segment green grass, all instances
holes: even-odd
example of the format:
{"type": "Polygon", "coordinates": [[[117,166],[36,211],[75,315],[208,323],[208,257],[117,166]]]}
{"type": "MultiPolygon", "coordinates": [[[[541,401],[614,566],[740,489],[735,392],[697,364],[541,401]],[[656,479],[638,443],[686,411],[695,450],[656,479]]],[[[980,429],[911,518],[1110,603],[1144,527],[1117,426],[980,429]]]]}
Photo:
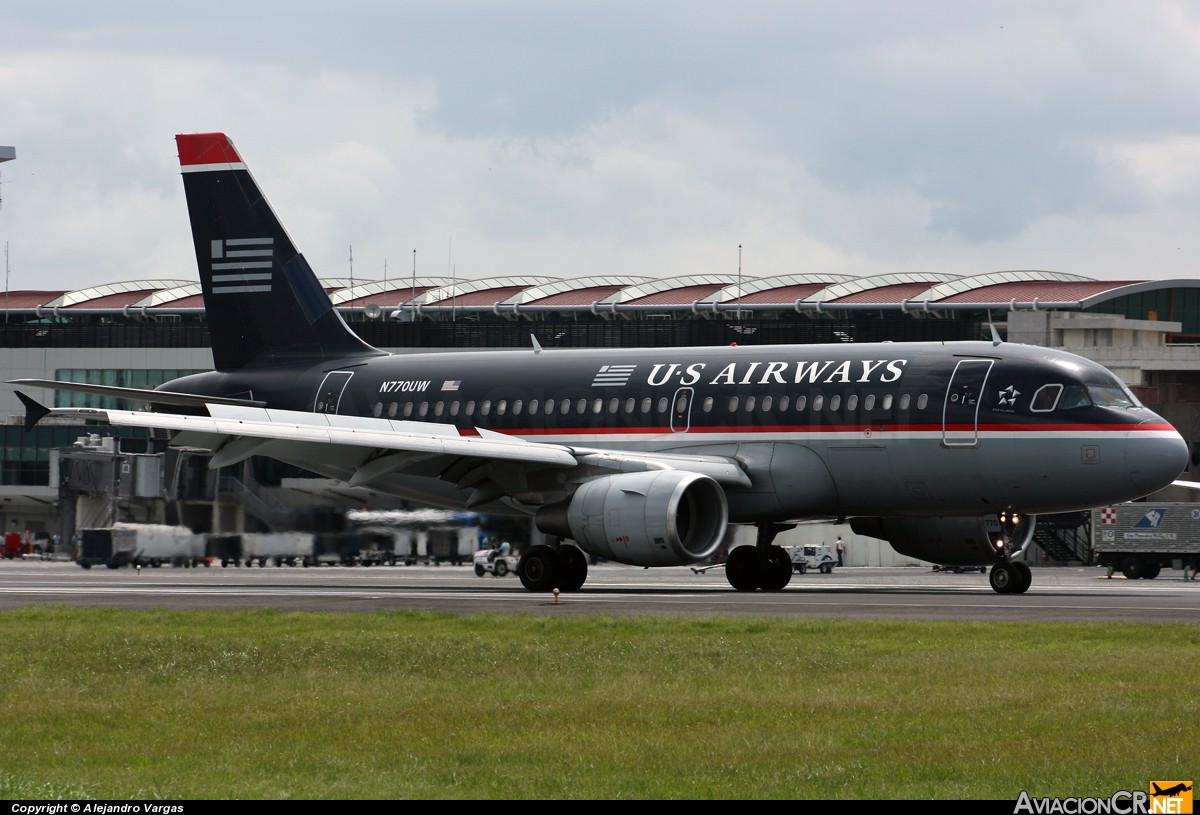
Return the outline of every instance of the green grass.
{"type": "Polygon", "coordinates": [[[1191,779],[1197,775],[1200,625],[1040,624],[745,619],[583,618],[415,613],[141,612],[34,607],[0,614],[0,798],[209,799],[1016,799],[1023,789],[1033,797],[1106,797],[1119,790],[1145,790],[1151,779],[1191,779]]]}

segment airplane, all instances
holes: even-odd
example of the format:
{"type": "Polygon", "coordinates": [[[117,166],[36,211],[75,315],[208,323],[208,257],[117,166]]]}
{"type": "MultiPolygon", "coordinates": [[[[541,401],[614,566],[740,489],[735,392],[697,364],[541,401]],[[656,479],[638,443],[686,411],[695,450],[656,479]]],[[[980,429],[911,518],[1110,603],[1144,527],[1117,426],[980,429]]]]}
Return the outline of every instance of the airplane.
{"type": "Polygon", "coordinates": [[[1192,786],[1182,782],[1169,787],[1166,789],[1161,789],[1156,783],[1152,782],[1153,791],[1151,795],[1157,797],[1162,796],[1169,797],[1173,797],[1185,792],[1192,790],[1192,786]]]}
{"type": "Polygon", "coordinates": [[[546,539],[523,552],[518,573],[527,591],[578,591],[587,580],[588,556],[643,567],[692,566],[720,556],[732,524],[756,526],[755,543],[732,547],[724,559],[726,579],[736,591],[781,591],[793,575],[787,552],[773,542],[779,533],[805,521],[848,522],[855,533],[885,540],[899,553],[936,564],[990,566],[990,585],[998,594],[1023,594],[1033,579],[1020,555],[1031,542],[1038,514],[1076,511],[1138,499],[1170,485],[1187,467],[1189,448],[1175,428],[1142,404],[1114,374],[1090,360],[1058,350],[993,341],[581,349],[543,348],[534,338],[529,349],[395,354],[368,345],[346,325],[225,133],[177,134],[177,146],[212,345],[215,370],[176,379],[152,390],[110,388],[21,378],[11,383],[137,398],[146,408],[135,411],[47,407],[20,390],[28,428],[50,413],[106,425],[167,431],[172,445],[212,451],[210,468],[225,467],[259,454],[428,507],[531,517],[546,539]]]}

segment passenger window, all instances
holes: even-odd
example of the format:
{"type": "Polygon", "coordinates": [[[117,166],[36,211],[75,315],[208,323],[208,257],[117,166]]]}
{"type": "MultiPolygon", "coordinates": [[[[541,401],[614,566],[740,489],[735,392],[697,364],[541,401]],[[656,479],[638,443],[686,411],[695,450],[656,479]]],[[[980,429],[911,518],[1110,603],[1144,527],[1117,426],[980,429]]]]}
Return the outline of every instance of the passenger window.
{"type": "Polygon", "coordinates": [[[893,394],[885,394],[882,401],[882,409],[886,411],[892,409],[893,399],[893,394]]]}
{"type": "Polygon", "coordinates": [[[923,410],[927,407],[928,401],[928,394],[919,394],[917,401],[917,410],[923,410]]]}
{"type": "Polygon", "coordinates": [[[569,413],[571,408],[571,404],[569,399],[563,399],[560,404],[559,411],[561,415],[565,415],[569,413]]]}
{"type": "Polygon", "coordinates": [[[812,407],[814,411],[818,411],[822,410],[824,399],[823,395],[818,394],[813,397],[812,403],[812,407]]]}
{"type": "Polygon", "coordinates": [[[804,395],[799,395],[796,399],[795,407],[796,411],[801,412],[805,410],[807,402],[807,397],[804,395]]]}
{"type": "Polygon", "coordinates": [[[674,410],[677,413],[683,413],[687,406],[687,398],[683,395],[681,395],[677,398],[674,410]]]}
{"type": "Polygon", "coordinates": [[[505,415],[507,410],[507,400],[499,400],[496,404],[496,409],[497,415],[505,415]]]}
{"type": "Polygon", "coordinates": [[[438,401],[434,407],[434,416],[439,417],[443,414],[444,408],[444,402],[438,401]]]}
{"type": "Polygon", "coordinates": [[[450,405],[450,409],[449,411],[451,416],[458,416],[460,409],[460,402],[454,400],[450,405]]]}
{"type": "Polygon", "coordinates": [[[587,398],[578,398],[576,405],[576,413],[580,415],[584,414],[587,408],[587,398]]]}
{"type": "Polygon", "coordinates": [[[489,415],[491,410],[491,404],[490,400],[483,400],[480,404],[480,415],[485,416],[489,415]]]}
{"type": "Polygon", "coordinates": [[[1036,391],[1031,401],[1031,410],[1035,412],[1045,412],[1053,410],[1058,401],[1063,389],[1062,385],[1058,384],[1052,384],[1043,386],[1036,391]]]}
{"type": "Polygon", "coordinates": [[[848,396],[846,400],[847,406],[847,411],[851,412],[856,410],[858,402],[858,396],[853,394],[848,396]]]}
{"type": "Polygon", "coordinates": [[[763,411],[770,411],[773,403],[773,398],[769,395],[763,398],[762,403],[762,407],[763,411]]]}
{"type": "Polygon", "coordinates": [[[528,409],[529,415],[533,416],[538,413],[539,406],[539,402],[536,398],[529,401],[528,409]]]}
{"type": "Polygon", "coordinates": [[[831,396],[829,402],[829,407],[831,411],[836,411],[840,409],[841,403],[841,396],[836,394],[831,396]]]}
{"type": "Polygon", "coordinates": [[[382,416],[383,410],[383,402],[376,402],[373,407],[373,416],[378,418],[382,416]]]}
{"type": "Polygon", "coordinates": [[[658,413],[666,413],[668,408],[669,402],[668,397],[660,397],[657,404],[658,413]]]}
{"type": "Polygon", "coordinates": [[[641,402],[641,406],[640,406],[642,414],[649,414],[651,407],[651,399],[648,397],[644,397],[641,402]]]}
{"type": "Polygon", "coordinates": [[[752,412],[754,409],[756,401],[756,397],[752,395],[746,398],[745,403],[745,410],[748,412],[752,412]]]}
{"type": "Polygon", "coordinates": [[[545,402],[544,412],[548,415],[554,413],[555,403],[555,399],[547,399],[545,402]]]}
{"type": "Polygon", "coordinates": [[[911,401],[911,397],[909,393],[905,393],[900,396],[899,405],[900,410],[908,410],[911,401]]]}
{"type": "Polygon", "coordinates": [[[429,407],[429,403],[424,401],[419,404],[418,410],[418,416],[422,418],[427,416],[429,407]]]}
{"type": "Polygon", "coordinates": [[[389,418],[395,418],[397,414],[398,406],[398,402],[390,402],[388,409],[388,414],[389,418]]]}
{"type": "Polygon", "coordinates": [[[472,400],[470,400],[465,404],[464,411],[468,416],[473,416],[475,412],[475,402],[472,400]]]}
{"type": "Polygon", "coordinates": [[[636,399],[632,397],[626,398],[625,407],[625,413],[628,415],[633,413],[635,409],[636,403],[636,399]]]}
{"type": "Polygon", "coordinates": [[[713,406],[713,397],[709,396],[704,399],[702,404],[702,408],[705,413],[710,412],[713,406]]]}
{"type": "Polygon", "coordinates": [[[603,407],[604,403],[602,398],[596,398],[593,402],[592,410],[593,414],[599,414],[603,411],[603,407]]]}
{"type": "Polygon", "coordinates": [[[872,410],[874,407],[875,399],[875,395],[869,393],[864,399],[864,409],[868,411],[872,410]]]}
{"type": "Polygon", "coordinates": [[[523,404],[523,400],[518,399],[513,401],[512,408],[512,413],[515,415],[520,415],[522,411],[523,404]]]}
{"type": "Polygon", "coordinates": [[[785,395],[780,397],[779,404],[779,409],[781,412],[787,410],[789,406],[789,396],[785,395]]]}
{"type": "Polygon", "coordinates": [[[620,401],[618,397],[614,397],[610,399],[608,411],[611,414],[617,414],[619,411],[620,401]]]}
{"type": "Polygon", "coordinates": [[[730,412],[734,412],[738,409],[739,403],[739,397],[735,396],[731,396],[729,400],[729,404],[728,408],[730,412]]]}

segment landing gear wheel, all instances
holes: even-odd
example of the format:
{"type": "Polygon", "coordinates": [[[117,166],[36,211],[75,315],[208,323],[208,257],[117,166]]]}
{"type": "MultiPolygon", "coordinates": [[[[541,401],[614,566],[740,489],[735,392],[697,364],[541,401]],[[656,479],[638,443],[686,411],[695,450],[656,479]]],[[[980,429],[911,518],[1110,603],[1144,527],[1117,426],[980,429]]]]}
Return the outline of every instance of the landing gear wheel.
{"type": "Polygon", "coordinates": [[[577,546],[569,545],[562,545],[557,552],[559,560],[559,589],[564,592],[574,592],[579,590],[587,579],[588,565],[586,556],[577,546]]]}
{"type": "Polygon", "coordinates": [[[517,566],[518,575],[524,587],[530,591],[547,591],[555,587],[557,581],[559,569],[559,558],[555,550],[548,545],[540,544],[532,547],[523,554],[517,566]]]}
{"type": "Polygon", "coordinates": [[[998,562],[992,568],[989,578],[990,585],[996,593],[1013,593],[1015,585],[1019,584],[1019,579],[1012,565],[1006,562],[998,562]]]}
{"type": "Polygon", "coordinates": [[[758,552],[754,546],[740,546],[731,550],[728,555],[725,567],[726,577],[731,586],[738,591],[752,591],[758,588],[760,568],[758,552]]]}
{"type": "Polygon", "coordinates": [[[761,558],[760,562],[761,574],[759,582],[761,588],[765,591],[780,591],[789,583],[792,575],[791,561],[788,552],[781,547],[773,544],[767,552],[765,558],[761,558]]]}
{"type": "Polygon", "coordinates": [[[1032,576],[1031,569],[1026,563],[1018,561],[1011,564],[1016,578],[1015,584],[1011,591],[1016,594],[1021,594],[1028,590],[1032,581],[1032,576]]]}

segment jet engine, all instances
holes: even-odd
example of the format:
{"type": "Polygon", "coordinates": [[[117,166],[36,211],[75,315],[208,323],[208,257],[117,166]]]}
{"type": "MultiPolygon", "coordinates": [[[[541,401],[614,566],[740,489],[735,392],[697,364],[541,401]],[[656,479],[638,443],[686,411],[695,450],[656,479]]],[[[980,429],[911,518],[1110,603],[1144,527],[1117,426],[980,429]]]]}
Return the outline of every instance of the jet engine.
{"type": "Polygon", "coordinates": [[[601,477],[582,484],[569,500],[544,507],[537,512],[536,525],[542,532],[574,540],[584,551],[601,558],[638,566],[669,566],[695,563],[710,557],[723,542],[728,524],[728,508],[723,488],[709,476],[677,470],[658,470],[601,477]]]}
{"type": "Polygon", "coordinates": [[[974,517],[867,517],[851,519],[851,528],[858,534],[885,540],[900,554],[941,565],[991,565],[1001,558],[1006,548],[1011,557],[1024,550],[1031,540],[1036,526],[1036,515],[1026,515],[1015,522],[998,516],[974,517]]]}

